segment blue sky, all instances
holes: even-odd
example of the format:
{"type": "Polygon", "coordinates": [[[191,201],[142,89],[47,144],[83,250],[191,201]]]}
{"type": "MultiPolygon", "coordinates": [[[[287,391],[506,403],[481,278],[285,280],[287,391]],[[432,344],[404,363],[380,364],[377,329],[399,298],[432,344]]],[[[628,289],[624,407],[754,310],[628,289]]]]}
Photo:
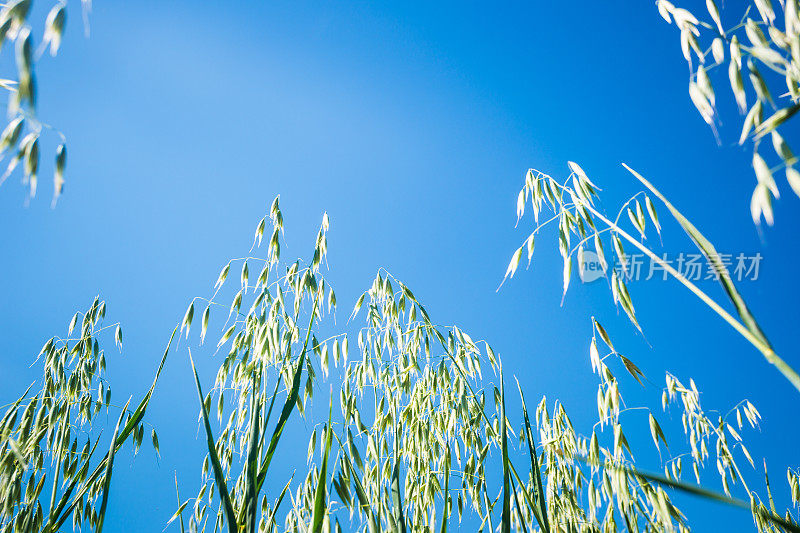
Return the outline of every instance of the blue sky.
{"type": "MultiPolygon", "coordinates": [[[[28,208],[16,175],[0,188],[0,312],[5,348],[0,361],[0,402],[14,399],[39,373],[29,365],[46,339],[65,330],[70,317],[99,294],[108,302],[108,319],[124,324],[125,355],[110,358],[110,378],[117,399],[146,390],[169,334],[192,296],[208,293],[223,263],[248,251],[254,228],[278,193],[286,222],[286,257],[308,254],[323,211],[330,213],[329,279],[337,289],[341,324],[380,266],[407,282],[439,323],[457,324],[474,337],[487,339],[522,383],[530,403],[544,395],[563,400],[577,425],[588,429],[595,417],[595,381],[588,363],[589,316],[596,315],[653,383],[642,395],[631,379],[624,383],[630,398],[658,400],[665,370],[698,381],[706,408],[725,410],[747,397],[764,415],[763,432],[747,434],[754,457],[767,456],[771,475],[785,494],[785,467],[797,458],[796,392],[745,341],[676,283],[653,281],[630,286],[646,337],[639,336],[616,311],[603,284],[582,285],[576,280],[561,307],[561,265],[554,233],[539,238],[533,266],[497,291],[510,255],[527,235],[529,220],[515,230],[515,198],[528,167],[565,177],[567,160],[578,161],[603,191],[607,210],[640,189],[620,165],[623,160],[647,176],[724,251],[764,254],[761,278],[740,287],[778,352],[797,367],[797,251],[794,245],[800,205],[787,187],[776,207],[777,226],[757,232],[747,211],[754,180],[747,150],[734,145],[737,119],[723,113],[721,148],[688,100],[686,64],[681,57],[677,31],[663,22],[651,2],[511,2],[491,6],[470,2],[95,2],[90,39],[83,36],[76,2],[71,3],[67,34],[59,57],[39,64],[40,116],[66,133],[69,149],[66,190],[57,209],[51,210],[49,176],[28,208]]],[[[158,531],[175,510],[173,477],[176,470],[187,495],[197,487],[203,442],[197,439],[197,403],[184,350],[170,358],[147,419],[160,430],[161,460],[149,450],[118,461],[107,531],[158,531]]],[[[692,246],[664,214],[666,251],[689,252],[692,246]]],[[[733,530],[748,528],[748,514],[714,507],[733,530]]],[[[210,382],[216,360],[199,362],[210,382]]],[[[714,284],[701,286],[721,301],[725,296],[714,284]]],[[[42,176],[52,173],[49,156],[43,163],[42,176]]],[[[52,137],[42,145],[47,154],[56,146],[52,137]]]]}

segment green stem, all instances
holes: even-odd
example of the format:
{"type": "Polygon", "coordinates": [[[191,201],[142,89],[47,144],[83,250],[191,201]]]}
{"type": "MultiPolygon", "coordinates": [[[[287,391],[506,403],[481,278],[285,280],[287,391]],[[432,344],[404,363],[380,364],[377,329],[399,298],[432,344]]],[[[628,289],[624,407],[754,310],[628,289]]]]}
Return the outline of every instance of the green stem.
{"type": "Polygon", "coordinates": [[[796,389],[800,392],[800,376],[784,361],[778,356],[768,343],[756,336],[745,326],[724,309],[714,300],[669,264],[598,211],[585,201],[584,206],[595,216],[609,226],[620,236],[632,244],[660,266],[699,298],[761,352],[769,363],[777,367],[780,372],[789,380],[796,389]]]}

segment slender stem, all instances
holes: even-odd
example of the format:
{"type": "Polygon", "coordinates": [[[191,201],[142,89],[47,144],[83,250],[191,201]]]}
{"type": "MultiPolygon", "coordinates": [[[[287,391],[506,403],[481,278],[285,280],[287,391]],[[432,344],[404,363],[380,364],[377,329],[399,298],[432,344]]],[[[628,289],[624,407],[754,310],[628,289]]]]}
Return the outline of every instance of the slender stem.
{"type": "Polygon", "coordinates": [[[704,292],[669,264],[655,254],[645,246],[599,212],[587,202],[582,203],[591,213],[610,227],[619,235],[639,249],[682,284],[713,310],[762,353],[768,362],[774,365],[792,384],[800,392],[800,377],[786,362],[781,359],[769,345],[760,339],[704,292]]]}
{"type": "MultiPolygon", "coordinates": [[[[800,527],[796,524],[787,520],[780,516],[765,509],[760,508],[757,503],[754,508],[750,503],[694,485],[670,479],[660,474],[642,471],[623,465],[605,464],[606,469],[618,470],[630,475],[684,492],[723,503],[743,509],[748,510],[773,524],[792,532],[800,532],[800,527]]],[[[576,455],[575,458],[583,462],[588,462],[588,458],[576,455]]]]}

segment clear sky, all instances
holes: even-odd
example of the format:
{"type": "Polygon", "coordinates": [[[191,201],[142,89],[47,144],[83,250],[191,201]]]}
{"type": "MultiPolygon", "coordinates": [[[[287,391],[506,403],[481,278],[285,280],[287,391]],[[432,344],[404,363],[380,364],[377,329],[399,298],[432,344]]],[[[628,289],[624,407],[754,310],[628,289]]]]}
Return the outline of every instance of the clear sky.
{"type": "MultiPolygon", "coordinates": [[[[323,210],[330,215],[328,278],[337,289],[340,324],[381,266],[408,284],[440,324],[457,324],[476,338],[487,339],[504,360],[506,372],[518,375],[531,404],[542,396],[562,399],[578,428],[588,432],[595,417],[595,381],[588,362],[589,316],[599,316],[623,350],[653,382],[642,395],[633,379],[622,379],[628,398],[658,401],[666,370],[698,382],[706,409],[726,410],[748,397],[765,417],[761,432],[745,432],[757,464],[766,456],[777,491],[786,495],[785,466],[796,465],[798,394],[742,338],[675,282],[650,281],[630,285],[645,338],[616,313],[604,284],[574,284],[561,307],[561,265],[553,232],[539,238],[533,267],[496,291],[512,251],[524,240],[530,219],[515,230],[515,198],[529,166],[565,177],[567,160],[577,160],[603,190],[607,210],[640,189],[619,164],[626,161],[660,187],[723,251],[764,254],[760,279],[740,287],[778,352],[797,368],[798,301],[796,231],[800,218],[800,204],[787,188],[776,206],[777,226],[758,233],[747,210],[754,180],[747,150],[735,146],[737,117],[728,114],[720,146],[691,104],[676,30],[660,19],[652,2],[336,2],[278,1],[264,2],[95,2],[90,38],[83,37],[77,1],[71,2],[67,33],[60,57],[39,64],[40,116],[66,133],[69,151],[65,193],[55,211],[50,209],[52,159],[45,157],[39,196],[26,208],[17,175],[0,188],[0,316],[4,347],[0,362],[0,404],[17,397],[40,372],[29,366],[47,338],[64,332],[73,312],[87,308],[97,293],[108,302],[108,320],[123,322],[125,355],[109,357],[109,375],[117,400],[146,391],[168,336],[192,296],[207,294],[224,262],[248,251],[255,226],[279,192],[286,225],[286,257],[308,254],[323,210]]],[[[197,488],[204,444],[197,436],[197,401],[184,348],[171,356],[146,419],[160,430],[161,460],[147,447],[134,459],[129,454],[117,460],[106,531],[160,531],[175,509],[173,477],[176,470],[187,497],[197,488]]],[[[675,253],[693,248],[663,212],[665,249],[675,253]]],[[[748,513],[711,507],[734,530],[747,530],[751,522],[748,513]]],[[[217,361],[202,360],[199,367],[210,384],[217,361]]],[[[700,285],[721,301],[725,296],[712,282],[700,285]]],[[[646,418],[629,420],[649,439],[646,418]]],[[[708,525],[690,500],[689,515],[708,525]]],[[[56,140],[46,139],[42,152],[51,154],[56,140]]]]}

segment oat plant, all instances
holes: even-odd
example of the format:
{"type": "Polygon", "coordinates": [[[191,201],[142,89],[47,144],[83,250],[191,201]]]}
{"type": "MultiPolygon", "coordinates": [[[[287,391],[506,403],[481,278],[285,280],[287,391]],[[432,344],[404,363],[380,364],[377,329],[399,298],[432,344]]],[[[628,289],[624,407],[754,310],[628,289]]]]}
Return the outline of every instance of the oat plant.
{"type": "Polygon", "coordinates": [[[800,197],[800,173],[795,167],[798,160],[781,133],[786,122],[792,119],[800,108],[800,11],[797,0],[757,0],[750,2],[722,4],[721,10],[713,0],[706,0],[706,12],[695,14],[666,0],[657,0],[658,11],[667,22],[675,25],[680,32],[680,46],[690,69],[689,96],[704,120],[716,133],[720,121],[714,84],[727,85],[739,112],[743,115],[738,144],[751,146],[753,151],[752,162],[757,182],[750,203],[752,218],[758,224],[762,218],[771,225],[774,219],[772,201],[780,195],[774,175],[782,173],[793,191],[800,197]],[[729,24],[725,19],[730,11],[735,19],[729,24]],[[761,150],[768,137],[770,148],[761,150]],[[714,74],[720,70],[727,70],[727,74],[714,74]]]}
{"type": "MultiPolygon", "coordinates": [[[[646,472],[633,461],[633,454],[624,435],[621,413],[646,412],[654,444],[659,450],[668,443],[656,415],[646,408],[635,408],[622,402],[619,382],[610,369],[611,360],[641,383],[645,375],[631,359],[617,352],[606,330],[594,319],[589,354],[592,367],[600,379],[597,395],[598,427],[612,426],[613,445],[604,450],[594,431],[588,441],[577,436],[565,414],[552,425],[558,432],[542,439],[544,443],[551,442],[560,450],[548,459],[558,463],[557,471],[564,470],[564,487],[569,487],[567,479],[576,479],[576,461],[610,471],[611,482],[604,481],[600,493],[627,494],[617,508],[628,530],[639,529],[629,518],[641,514],[641,497],[654,498],[646,492],[655,489],[657,499],[662,500],[660,529],[688,528],[682,515],[667,499],[665,489],[676,490],[751,509],[758,531],[798,531],[796,518],[789,509],[778,513],[770,491],[763,499],[750,487],[739,466],[742,459],[755,468],[755,463],[744,442],[742,431],[745,426],[757,428],[760,416],[755,406],[745,400],[725,414],[706,411],[701,407],[700,392],[692,379],[686,384],[667,372],[662,400],[663,410],[681,409],[682,426],[689,449],[678,454],[673,441],[662,475],[646,472]],[[712,458],[720,477],[721,494],[701,486],[701,471],[712,458]],[[691,464],[692,480],[683,480],[684,465],[691,464]],[[638,496],[630,490],[633,482],[646,493],[638,496]],[[562,447],[571,442],[572,446],[566,451],[562,447]]],[[[736,288],[730,273],[711,242],[644,177],[625,166],[645,188],[625,202],[615,215],[606,215],[599,204],[599,189],[577,163],[569,162],[570,173],[562,181],[535,170],[527,171],[524,186],[518,195],[517,214],[520,221],[528,209],[533,210],[534,228],[512,256],[505,278],[514,276],[525,254],[530,264],[536,238],[548,226],[557,225],[557,242],[563,261],[563,291],[568,291],[575,257],[580,269],[587,251],[596,253],[608,282],[613,302],[622,309],[635,327],[640,330],[633,299],[626,283],[632,264],[625,248],[633,248],[645,255],[666,273],[696,296],[758,350],[794,387],[800,390],[800,379],[795,371],[777,355],[736,288]],[[733,311],[707,294],[657,253],[651,237],[661,235],[661,224],[655,203],[662,204],[708,261],[733,311]]],[[[799,497],[797,470],[788,469],[787,476],[792,503],[796,505],[799,497]]],[[[591,510],[599,486],[595,484],[589,488],[591,510]]],[[[581,513],[580,498],[567,499],[576,503],[573,513],[581,513]]]]}
{"type": "Polygon", "coordinates": [[[202,483],[196,496],[182,501],[169,524],[183,531],[444,531],[463,528],[490,531],[687,531],[690,525],[671,497],[672,490],[684,491],[752,510],[759,531],[799,531],[792,518],[766,506],[747,485],[739,463],[753,461],[743,439],[748,429],[757,428],[761,415],[745,400],[725,414],[702,408],[697,386],[667,373],[662,408],[681,414],[687,440],[672,439],[661,473],[645,470],[636,463],[625,433],[650,431],[657,452],[667,450],[667,438],[658,421],[659,413],[625,403],[616,371],[628,372],[639,381],[644,375],[630,359],[616,351],[607,330],[594,319],[588,357],[597,376],[597,423],[586,432],[575,429],[562,403],[542,398],[530,413],[520,386],[504,376],[501,362],[487,342],[475,339],[458,327],[437,325],[409,287],[383,269],[357,301],[347,326],[324,324],[336,305],[336,296],[320,272],[326,258],[328,219],[325,214],[309,262],[280,260],[283,219],[277,198],[257,227],[252,252],[225,265],[210,297],[192,299],[181,324],[181,332],[201,345],[188,348],[187,355],[195,358],[206,340],[212,315],[223,320],[219,340],[209,348],[221,359],[216,377],[210,389],[192,363],[192,375],[200,402],[200,422],[208,453],[202,465],[202,483]],[[288,423],[296,429],[301,418],[310,424],[306,465],[294,464],[294,474],[282,480],[270,468],[288,423]],[[716,465],[723,491],[714,492],[696,484],[710,461],[716,465]],[[316,393],[330,391],[325,419],[316,419],[309,407],[316,393]],[[232,271],[237,273],[230,301],[224,288],[232,271]],[[264,258],[257,253],[266,231],[270,236],[264,258]],[[744,489],[745,498],[737,498],[735,491],[744,489]],[[194,310],[201,316],[198,329],[194,310]],[[360,319],[365,325],[352,330],[360,319]]]}
{"type": "MultiPolygon", "coordinates": [[[[328,287],[320,271],[327,252],[327,214],[323,219],[310,262],[295,261],[286,267],[280,260],[280,238],[283,228],[283,217],[276,197],[268,217],[263,218],[257,228],[252,251],[260,247],[269,218],[271,230],[266,257],[250,256],[230,261],[221,271],[212,297],[193,299],[184,316],[180,331],[188,338],[194,321],[195,307],[203,307],[198,342],[205,342],[212,313],[225,317],[224,329],[214,349],[223,357],[213,385],[205,394],[193,360],[191,366],[201,406],[201,422],[209,450],[202,465],[203,481],[191,507],[188,522],[188,531],[274,531],[277,526],[278,511],[289,490],[291,479],[277,483],[270,474],[270,466],[287,423],[304,412],[314,393],[315,364],[311,356],[319,357],[321,348],[314,333],[324,315],[336,305],[335,292],[328,287]],[[230,303],[221,303],[221,292],[232,268],[238,272],[240,285],[230,303]],[[212,426],[214,412],[221,428],[219,432],[212,426]]],[[[187,499],[172,519],[178,519],[183,532],[183,513],[189,503],[187,499]]],[[[316,522],[322,515],[316,503],[310,510],[316,522]]]]}
{"type": "MultiPolygon", "coordinates": [[[[169,350],[169,344],[160,362],[153,384],[137,404],[129,400],[123,405],[113,402],[111,388],[105,376],[106,354],[99,342],[113,332],[117,346],[122,347],[122,331],[119,324],[104,325],[106,303],[96,298],[85,313],[76,313],[69,324],[66,337],[53,337],[43,346],[34,363],[44,370],[41,379],[29,386],[20,398],[5,408],[0,423],[0,490],[3,494],[0,512],[0,531],[11,533],[52,533],[68,529],[75,530],[87,526],[99,533],[103,527],[112,480],[113,462],[116,453],[125,446],[138,450],[145,436],[144,416],[169,350]]],[[[158,447],[155,429],[151,433],[153,445],[158,447]]]]}
{"type": "MultiPolygon", "coordinates": [[[[7,0],[0,8],[0,53],[13,54],[16,71],[10,79],[0,79],[0,89],[7,93],[5,106],[8,122],[0,135],[0,160],[9,157],[0,178],[1,186],[21,164],[22,168],[22,183],[28,190],[28,201],[35,196],[38,188],[41,141],[46,132],[51,132],[56,138],[52,202],[54,207],[63,190],[67,152],[65,135],[36,116],[37,88],[36,65],[46,51],[51,56],[56,56],[60,48],[67,21],[67,1],[63,0],[54,1],[44,21],[44,32],[37,46],[31,19],[33,0],[7,0]]],[[[83,13],[84,24],[88,34],[88,13],[91,8],[91,0],[80,0],[80,7],[83,13]]]]}
{"type": "Polygon", "coordinates": [[[713,244],[648,181],[636,171],[624,165],[646,189],[632,197],[622,206],[614,217],[606,216],[595,204],[599,190],[577,163],[569,162],[570,172],[563,182],[532,169],[527,172],[524,186],[518,195],[517,206],[518,219],[523,216],[529,201],[533,210],[536,227],[514,253],[506,271],[506,278],[514,275],[525,252],[531,261],[536,236],[546,225],[558,223],[558,247],[563,260],[563,289],[566,294],[571,279],[573,256],[581,265],[585,250],[590,249],[596,253],[605,270],[610,270],[610,286],[614,303],[620,306],[635,326],[639,328],[633,301],[625,281],[628,262],[625,247],[637,249],[698,298],[756,348],[770,364],[774,365],[795,388],[800,390],[800,376],[775,351],[737,289],[727,268],[713,244]],[[656,253],[647,243],[648,232],[660,235],[661,227],[653,197],[664,205],[708,262],[738,318],[656,253]],[[539,217],[544,207],[552,208],[553,215],[540,224],[539,217]],[[608,268],[613,257],[622,268],[608,268]],[[628,222],[628,229],[622,226],[628,222]]]}

